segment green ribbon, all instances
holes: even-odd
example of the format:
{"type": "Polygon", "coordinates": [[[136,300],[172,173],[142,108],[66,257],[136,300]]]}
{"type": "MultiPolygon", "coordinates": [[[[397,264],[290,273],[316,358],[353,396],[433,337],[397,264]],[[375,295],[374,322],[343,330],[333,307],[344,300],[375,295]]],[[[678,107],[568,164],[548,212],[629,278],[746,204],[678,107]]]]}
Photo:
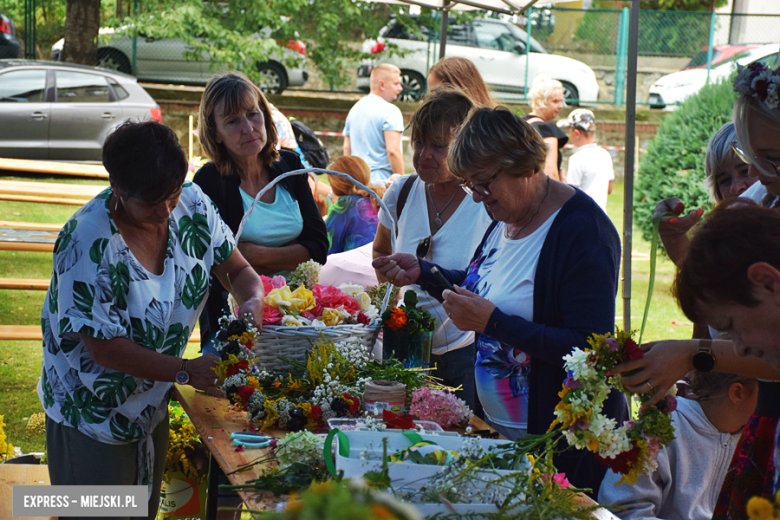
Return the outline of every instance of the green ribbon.
{"type": "Polygon", "coordinates": [[[338,478],[338,473],[336,469],[332,452],[332,446],[334,437],[338,436],[339,450],[339,455],[343,457],[349,457],[350,454],[349,441],[348,437],[340,429],[336,428],[329,432],[325,440],[324,452],[324,456],[326,468],[333,478],[338,478]]]}

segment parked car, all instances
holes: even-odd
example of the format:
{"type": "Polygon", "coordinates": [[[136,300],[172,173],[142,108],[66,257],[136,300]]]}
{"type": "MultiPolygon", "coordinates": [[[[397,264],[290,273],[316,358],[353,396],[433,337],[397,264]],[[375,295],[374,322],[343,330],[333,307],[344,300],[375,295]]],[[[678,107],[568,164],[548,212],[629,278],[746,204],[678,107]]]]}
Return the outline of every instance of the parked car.
{"type": "MultiPolygon", "coordinates": [[[[707,82],[707,73],[706,69],[693,69],[676,72],[662,77],[652,84],[649,90],[648,103],[651,108],[668,109],[673,109],[688,97],[698,92],[707,82]]],[[[709,78],[713,82],[729,76],[737,69],[737,65],[746,65],[756,60],[775,68],[777,63],[778,44],[770,44],[743,51],[729,59],[711,67],[709,78]]]]}
{"type": "Polygon", "coordinates": [[[0,59],[7,58],[19,58],[21,55],[21,45],[16,36],[16,31],[15,26],[11,19],[4,14],[0,14],[0,59]]]}
{"type": "MultiPolygon", "coordinates": [[[[527,34],[510,22],[494,19],[475,19],[466,23],[449,25],[446,44],[446,55],[463,57],[473,61],[488,86],[501,97],[508,94],[523,94],[526,81],[526,62],[528,58],[529,68],[527,76],[529,85],[538,74],[543,73],[560,81],[564,87],[564,96],[568,104],[597,101],[599,89],[593,70],[584,63],[566,57],[550,54],[534,39],[530,39],[530,54],[526,55],[527,34]]],[[[358,71],[357,87],[368,92],[370,71],[379,63],[385,62],[394,64],[401,69],[404,89],[399,97],[400,101],[417,101],[425,94],[428,69],[438,60],[438,45],[428,44],[428,27],[420,25],[423,37],[419,38],[399,22],[393,20],[381,30],[377,40],[367,39],[363,44],[363,52],[373,52],[377,58],[362,63],[358,71]],[[388,43],[394,43],[401,49],[412,51],[404,56],[389,56],[385,50],[388,43]]]]}
{"type": "Polygon", "coordinates": [[[126,119],[162,121],[161,108],[137,83],[135,78],[122,73],[87,66],[55,62],[24,60],[0,60],[0,157],[8,158],[83,161],[101,161],[102,147],[106,137],[126,119]]]}
{"type": "MultiPolygon", "coordinates": [[[[136,77],[142,81],[164,83],[205,85],[210,77],[221,68],[213,66],[208,55],[199,60],[187,59],[185,54],[194,50],[181,39],[155,38],[138,35],[136,42],[136,77]]],[[[281,54],[273,53],[267,62],[255,64],[262,77],[259,87],[266,93],[280,94],[290,86],[304,86],[309,76],[305,66],[306,44],[298,40],[290,40],[281,54]],[[283,63],[289,58],[297,59],[298,64],[293,67],[286,67],[283,63]]],[[[102,28],[100,32],[97,65],[101,67],[115,70],[128,74],[132,73],[133,38],[124,34],[114,36],[115,30],[111,28],[102,28]]],[[[61,39],[52,46],[52,59],[58,61],[65,40],[61,39]]],[[[265,30],[259,33],[268,35],[271,31],[265,30]]]]}
{"type": "MultiPolygon", "coordinates": [[[[712,66],[724,61],[728,60],[740,53],[757,47],[757,45],[739,44],[728,44],[728,45],[713,46],[712,61],[712,66]]],[[[701,68],[706,69],[709,53],[709,47],[704,47],[702,51],[695,55],[691,60],[682,70],[687,70],[701,68]]]]}

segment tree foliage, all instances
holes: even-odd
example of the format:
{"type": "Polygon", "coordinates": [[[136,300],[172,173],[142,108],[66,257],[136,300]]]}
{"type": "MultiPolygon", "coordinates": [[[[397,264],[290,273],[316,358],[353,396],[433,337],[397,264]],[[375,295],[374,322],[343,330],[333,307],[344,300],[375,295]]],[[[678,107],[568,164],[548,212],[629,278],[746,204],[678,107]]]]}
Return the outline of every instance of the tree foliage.
{"type": "Polygon", "coordinates": [[[719,83],[707,85],[697,94],[687,99],[680,108],[665,118],[656,136],[649,145],[647,153],[641,158],[639,172],[635,189],[634,215],[636,224],[645,239],[649,241],[652,235],[652,213],[659,202],[669,197],[678,197],[688,209],[701,208],[709,209],[711,205],[708,191],[704,186],[705,172],[704,168],[706,148],[710,138],[722,125],[731,120],[732,110],[736,98],[730,79],[726,78],[719,83]]]}
{"type": "MultiPolygon", "coordinates": [[[[640,2],[640,10],[692,11],[709,11],[727,5],[728,0],[654,0],[640,2]]],[[[617,9],[629,6],[630,2],[626,1],[602,0],[595,0],[594,7],[609,9],[617,9]]]]}

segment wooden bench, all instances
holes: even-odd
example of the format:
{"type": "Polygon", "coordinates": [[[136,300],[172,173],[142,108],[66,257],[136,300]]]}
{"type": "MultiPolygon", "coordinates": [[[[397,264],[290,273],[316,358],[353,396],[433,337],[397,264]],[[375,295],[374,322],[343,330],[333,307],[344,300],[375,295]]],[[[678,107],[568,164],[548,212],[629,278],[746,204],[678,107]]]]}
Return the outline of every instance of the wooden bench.
{"type": "Polygon", "coordinates": [[[35,182],[0,180],[0,200],[22,202],[28,202],[83,206],[88,201],[104,190],[107,186],[35,182]]]}
{"type": "MultiPolygon", "coordinates": [[[[40,325],[2,325],[0,328],[0,341],[42,341],[42,333],[40,325]]],[[[200,343],[200,334],[199,329],[195,329],[189,339],[189,343],[200,343]]]]}
{"type": "Polygon", "coordinates": [[[48,290],[50,282],[50,279],[24,279],[4,278],[0,278],[0,289],[11,290],[48,290]]]}
{"type": "Polygon", "coordinates": [[[0,241],[0,251],[16,251],[39,252],[53,252],[54,247],[54,243],[21,242],[7,241],[0,241]]]}
{"type": "Polygon", "coordinates": [[[108,179],[108,173],[102,165],[96,164],[90,164],[72,163],[52,161],[45,161],[14,159],[0,158],[0,170],[5,170],[11,172],[21,172],[72,176],[108,179]]]}
{"type": "Polygon", "coordinates": [[[0,228],[3,228],[19,230],[38,230],[59,232],[64,224],[29,223],[28,222],[0,221],[0,228]]]}
{"type": "MultiPolygon", "coordinates": [[[[44,485],[48,486],[50,482],[48,471],[48,466],[44,465],[24,464],[0,464],[0,518],[5,519],[23,520],[26,519],[33,520],[32,517],[12,517],[12,492],[13,486],[20,485],[44,485]]],[[[45,519],[56,520],[56,517],[34,517],[37,520],[45,519]]]]}

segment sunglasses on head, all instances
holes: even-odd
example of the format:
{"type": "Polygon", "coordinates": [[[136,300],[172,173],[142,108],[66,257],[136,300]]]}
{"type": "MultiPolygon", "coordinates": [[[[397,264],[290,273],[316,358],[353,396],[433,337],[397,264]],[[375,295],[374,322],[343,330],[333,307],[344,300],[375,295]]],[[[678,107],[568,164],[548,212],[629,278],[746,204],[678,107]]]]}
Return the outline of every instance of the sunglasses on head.
{"type": "Polygon", "coordinates": [[[754,156],[750,156],[741,149],[736,142],[732,142],[731,147],[734,152],[744,163],[755,166],[761,173],[769,177],[776,177],[780,176],[776,163],[772,161],[754,156]]]}
{"type": "Polygon", "coordinates": [[[432,241],[432,236],[429,236],[419,241],[416,251],[416,255],[421,258],[425,258],[429,253],[431,249],[432,241]]]}

